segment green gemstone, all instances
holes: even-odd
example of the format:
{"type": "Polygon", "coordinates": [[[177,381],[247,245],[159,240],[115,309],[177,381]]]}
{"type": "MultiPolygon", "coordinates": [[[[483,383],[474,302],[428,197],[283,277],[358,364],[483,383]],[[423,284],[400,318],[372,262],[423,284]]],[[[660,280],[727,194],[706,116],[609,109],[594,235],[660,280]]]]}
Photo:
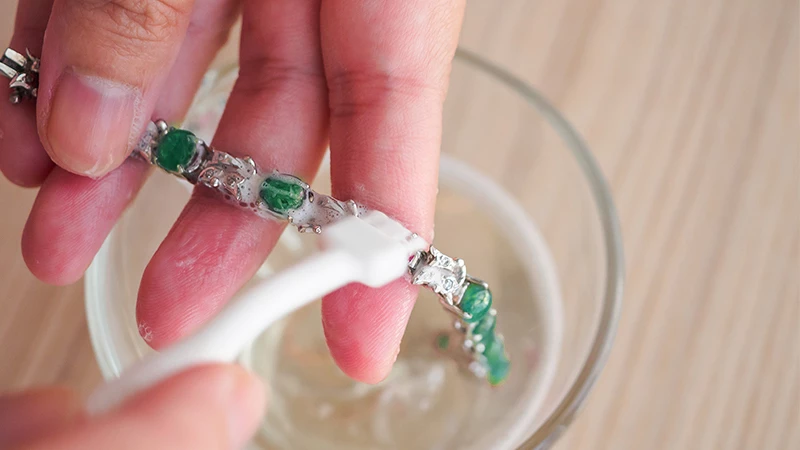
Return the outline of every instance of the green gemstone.
{"type": "Polygon", "coordinates": [[[165,170],[175,173],[179,173],[179,168],[185,168],[191,161],[195,153],[198,140],[196,136],[189,131],[172,128],[162,137],[156,149],[155,156],[156,163],[165,170]]]}
{"type": "Polygon", "coordinates": [[[442,350],[446,349],[449,345],[449,336],[446,334],[442,334],[437,336],[436,343],[438,348],[442,350]]]}
{"type": "Polygon", "coordinates": [[[494,332],[496,324],[496,314],[487,313],[475,326],[472,331],[472,334],[477,338],[479,335],[480,337],[479,341],[483,343],[488,343],[492,339],[494,332]]]}
{"type": "Polygon", "coordinates": [[[281,215],[286,215],[292,210],[299,208],[303,203],[305,196],[305,187],[301,181],[277,176],[269,176],[262,184],[260,192],[260,197],[267,205],[270,210],[281,215]]]}
{"type": "Polygon", "coordinates": [[[486,360],[487,368],[487,378],[490,384],[495,386],[503,382],[507,377],[510,367],[510,362],[506,354],[502,340],[494,337],[488,347],[485,349],[483,354],[486,360]]]}
{"type": "Polygon", "coordinates": [[[466,322],[473,323],[482,319],[489,312],[492,302],[492,296],[490,290],[479,283],[470,283],[466,289],[462,297],[459,305],[460,309],[471,316],[469,319],[464,319],[466,322]]]}

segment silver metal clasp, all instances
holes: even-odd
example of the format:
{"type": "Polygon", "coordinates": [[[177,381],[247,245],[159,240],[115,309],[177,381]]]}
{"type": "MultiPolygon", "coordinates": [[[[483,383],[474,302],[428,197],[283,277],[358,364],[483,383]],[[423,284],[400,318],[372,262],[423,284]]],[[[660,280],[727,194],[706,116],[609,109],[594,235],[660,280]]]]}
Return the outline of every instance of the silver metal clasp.
{"type": "Polygon", "coordinates": [[[36,98],[38,94],[38,76],[40,63],[39,59],[32,56],[30,52],[26,51],[27,56],[20,53],[10,48],[7,48],[0,59],[0,74],[10,79],[9,86],[11,90],[9,99],[11,103],[16,104],[27,98],[36,98]]]}

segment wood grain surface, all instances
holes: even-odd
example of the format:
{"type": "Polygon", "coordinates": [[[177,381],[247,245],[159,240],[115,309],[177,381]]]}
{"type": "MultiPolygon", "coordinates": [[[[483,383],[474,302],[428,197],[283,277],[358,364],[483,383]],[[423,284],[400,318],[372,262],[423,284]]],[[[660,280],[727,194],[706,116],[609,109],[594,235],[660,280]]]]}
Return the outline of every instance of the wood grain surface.
{"type": "MultiPolygon", "coordinates": [[[[624,310],[613,354],[584,411],[556,447],[561,449],[800,449],[800,152],[798,2],[794,0],[470,0],[461,44],[490,58],[536,86],[555,103],[585,136],[610,180],[621,217],[628,268],[624,310]]],[[[30,276],[20,255],[19,237],[36,191],[17,188],[2,179],[0,195],[0,390],[15,389],[42,383],[64,383],[86,392],[99,381],[84,318],[81,286],[50,287],[30,276]]],[[[8,42],[14,6],[7,0],[0,5],[0,42],[8,42]]]]}

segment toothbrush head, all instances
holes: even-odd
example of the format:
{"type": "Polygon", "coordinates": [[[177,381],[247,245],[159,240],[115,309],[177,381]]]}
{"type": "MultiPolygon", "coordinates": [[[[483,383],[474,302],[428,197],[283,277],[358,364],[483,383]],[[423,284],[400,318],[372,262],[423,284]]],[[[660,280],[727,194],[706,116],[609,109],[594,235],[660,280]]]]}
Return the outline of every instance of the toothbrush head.
{"type": "Polygon", "coordinates": [[[408,269],[408,262],[415,254],[428,248],[428,243],[423,239],[383,213],[376,211],[370,211],[358,217],[352,216],[340,220],[328,227],[321,236],[323,248],[330,250],[339,250],[349,254],[360,268],[360,275],[357,281],[371,287],[380,287],[404,275],[408,269]]]}

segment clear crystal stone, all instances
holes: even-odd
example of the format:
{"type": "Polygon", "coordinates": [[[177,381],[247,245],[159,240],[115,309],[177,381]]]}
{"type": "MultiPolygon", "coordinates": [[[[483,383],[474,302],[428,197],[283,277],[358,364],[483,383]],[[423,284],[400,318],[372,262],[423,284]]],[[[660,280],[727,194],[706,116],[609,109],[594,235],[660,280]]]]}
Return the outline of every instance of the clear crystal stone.
{"type": "Polygon", "coordinates": [[[149,122],[142,137],[138,142],[133,153],[149,163],[152,159],[152,148],[159,133],[155,123],[149,122]]]}
{"type": "Polygon", "coordinates": [[[451,292],[455,286],[455,280],[452,278],[446,278],[443,284],[443,288],[445,291],[449,291],[451,292]]]}
{"type": "Polygon", "coordinates": [[[428,287],[451,302],[458,293],[466,278],[466,269],[462,260],[453,259],[448,256],[441,253],[435,247],[431,247],[429,251],[422,256],[413,271],[412,282],[418,285],[423,285],[428,287]]]}

